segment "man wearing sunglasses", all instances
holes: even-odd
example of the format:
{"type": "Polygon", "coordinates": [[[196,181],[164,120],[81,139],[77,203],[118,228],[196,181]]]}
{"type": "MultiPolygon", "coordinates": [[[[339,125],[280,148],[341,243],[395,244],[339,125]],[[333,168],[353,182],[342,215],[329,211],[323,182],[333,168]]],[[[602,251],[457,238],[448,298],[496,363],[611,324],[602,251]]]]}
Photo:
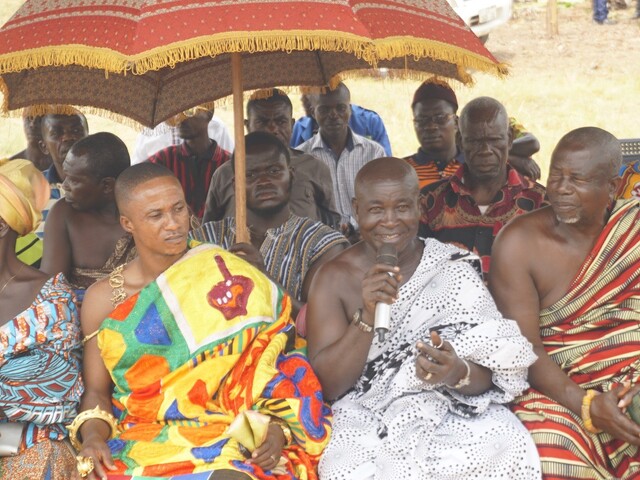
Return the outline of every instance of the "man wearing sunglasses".
{"type": "Polygon", "coordinates": [[[162,165],[171,170],[180,182],[183,188],[187,202],[192,214],[201,219],[203,215],[208,188],[212,177],[216,169],[229,160],[231,154],[220,147],[215,140],[209,138],[208,125],[213,116],[213,108],[209,105],[202,105],[183,112],[171,118],[167,123],[178,128],[178,134],[185,142],[181,144],[169,146],[149,157],[148,161],[162,165]]]}

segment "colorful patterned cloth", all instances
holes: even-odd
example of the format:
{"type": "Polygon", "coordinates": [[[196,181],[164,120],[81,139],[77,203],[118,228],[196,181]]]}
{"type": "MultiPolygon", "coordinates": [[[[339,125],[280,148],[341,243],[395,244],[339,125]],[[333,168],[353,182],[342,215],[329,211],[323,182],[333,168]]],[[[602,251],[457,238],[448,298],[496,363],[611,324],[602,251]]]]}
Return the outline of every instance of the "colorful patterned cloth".
{"type": "Polygon", "coordinates": [[[636,198],[640,199],[640,160],[631,164],[623,166],[620,171],[620,175],[622,179],[620,186],[617,193],[617,198],[622,199],[636,198]]]}
{"type": "Polygon", "coordinates": [[[418,177],[420,189],[443,179],[448,178],[455,174],[458,169],[464,162],[464,155],[460,152],[457,153],[456,157],[445,163],[436,161],[432,158],[420,147],[415,155],[403,158],[416,170],[418,177]]]}
{"type": "Polygon", "coordinates": [[[536,209],[547,204],[545,187],[526,178],[507,165],[507,180],[503,188],[497,192],[495,197],[484,213],[480,209],[463,180],[466,166],[462,165],[452,177],[430,185],[421,190],[422,215],[419,236],[435,238],[443,242],[452,244],[477,254],[482,259],[482,268],[484,275],[489,272],[491,251],[493,242],[500,230],[508,221],[517,216],[536,209]]]}
{"type": "MultiPolygon", "coordinates": [[[[628,378],[635,384],[640,378],[640,218],[640,205],[636,199],[625,202],[618,202],[596,244],[564,297],[555,304],[543,310],[540,317],[541,337],[549,355],[571,379],[583,388],[607,391],[628,378]]],[[[534,389],[529,389],[517,402],[513,410],[530,431],[539,449],[545,479],[640,479],[640,453],[637,447],[616,439],[605,433],[594,435],[586,432],[581,419],[570,411],[534,389]]]]}
{"type": "Polygon", "coordinates": [[[399,290],[399,297],[391,307],[391,325],[384,343],[374,336],[363,372],[352,390],[333,404],[334,428],[331,440],[320,462],[319,472],[322,480],[446,480],[479,479],[540,480],[539,458],[530,435],[505,405],[527,388],[526,371],[535,360],[531,346],[520,332],[516,323],[501,316],[473,264],[477,258],[452,246],[427,238],[421,261],[414,273],[399,290]],[[416,343],[429,337],[429,331],[436,331],[453,346],[459,357],[492,370],[492,388],[480,395],[467,396],[442,384],[434,385],[426,383],[416,375],[416,343]]]}
{"type": "MultiPolygon", "coordinates": [[[[10,422],[24,422],[26,426],[20,451],[41,457],[31,448],[46,440],[61,441],[67,437],[66,425],[70,423],[77,414],[77,408],[83,389],[80,374],[80,329],[77,310],[72,292],[63,275],[59,274],[46,282],[32,304],[24,311],[0,328],[0,409],[10,422]]],[[[53,467],[49,462],[40,462],[39,472],[44,472],[53,467]]],[[[8,460],[0,457],[0,472],[2,467],[8,460]]],[[[16,458],[16,465],[24,463],[16,458]]],[[[46,458],[56,458],[47,454],[46,458]]]]}
{"type": "Polygon", "coordinates": [[[98,337],[102,357],[115,385],[113,402],[120,424],[119,435],[109,442],[119,474],[164,477],[226,469],[244,473],[251,479],[273,479],[274,475],[246,462],[236,443],[224,435],[225,430],[240,411],[252,409],[283,419],[291,428],[296,442],[282,453],[287,457],[288,478],[314,479],[316,462],[328,440],[330,431],[330,409],[323,403],[320,385],[305,356],[294,350],[295,332],[289,317],[291,300],[273,283],[246,262],[216,246],[201,245],[194,248],[147,287],[117,307],[102,324],[98,337]]]}
{"type": "MultiPolygon", "coordinates": [[[[346,248],[350,245],[343,235],[320,222],[296,216],[292,214],[286,222],[279,227],[267,230],[265,238],[260,248],[260,252],[264,260],[265,270],[270,277],[274,279],[298,300],[302,300],[303,286],[307,274],[317,260],[330,249],[338,245],[342,245],[346,248]]],[[[236,229],[235,218],[228,218],[218,222],[207,222],[199,228],[192,231],[190,235],[196,240],[213,243],[227,249],[236,243],[236,229]]]]}

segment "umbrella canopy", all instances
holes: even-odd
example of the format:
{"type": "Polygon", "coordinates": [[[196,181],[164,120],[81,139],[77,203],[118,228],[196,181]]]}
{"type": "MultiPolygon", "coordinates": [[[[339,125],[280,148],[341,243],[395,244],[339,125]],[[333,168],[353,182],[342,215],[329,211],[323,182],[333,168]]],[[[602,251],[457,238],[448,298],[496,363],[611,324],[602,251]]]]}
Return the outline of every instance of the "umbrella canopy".
{"type": "Polygon", "coordinates": [[[196,105],[232,94],[231,56],[241,53],[244,90],[278,86],[324,86],[341,72],[379,67],[411,72],[423,72],[468,82],[470,69],[501,73],[504,69],[456,15],[445,0],[414,1],[326,0],[199,0],[60,0],[55,2],[27,1],[0,31],[0,69],[5,111],[51,103],[77,105],[110,111],[151,127],[179,112],[196,105]]]}

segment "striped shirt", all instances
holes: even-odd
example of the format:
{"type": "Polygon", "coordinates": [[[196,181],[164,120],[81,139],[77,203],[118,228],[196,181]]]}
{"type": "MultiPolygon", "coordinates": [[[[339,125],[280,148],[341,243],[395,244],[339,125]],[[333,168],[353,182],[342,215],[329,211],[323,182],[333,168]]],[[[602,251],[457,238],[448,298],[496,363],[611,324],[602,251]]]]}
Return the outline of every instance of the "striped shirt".
{"type": "Polygon", "coordinates": [[[350,128],[346,147],[338,157],[323,140],[320,133],[318,133],[298,147],[298,150],[306,152],[323,161],[330,169],[333,184],[334,196],[337,211],[341,216],[342,223],[350,223],[354,226],[357,226],[352,210],[351,203],[355,193],[355,177],[359,170],[371,160],[385,156],[385,151],[378,143],[356,134],[350,128]]]}
{"type": "Polygon", "coordinates": [[[464,155],[459,150],[454,158],[447,162],[436,161],[420,148],[416,154],[404,158],[415,170],[418,176],[420,189],[435,182],[452,176],[464,162],[464,155]]]}
{"type": "MultiPolygon", "coordinates": [[[[260,252],[263,258],[267,274],[285,288],[287,292],[298,300],[302,300],[302,290],[305,277],[316,261],[331,248],[337,245],[349,246],[348,241],[339,233],[320,222],[307,218],[299,217],[292,214],[284,224],[278,227],[268,230],[265,239],[260,248],[260,252]]],[[[215,243],[225,249],[229,249],[236,241],[235,218],[227,217],[220,221],[206,223],[199,228],[192,231],[190,235],[193,239],[203,242],[215,243]]]]}
{"type": "Polygon", "coordinates": [[[173,145],[161,150],[149,157],[148,161],[162,165],[171,170],[180,182],[184,191],[186,200],[194,215],[199,218],[203,217],[206,197],[211,179],[215,170],[230,159],[230,153],[220,148],[215,141],[211,140],[211,144],[205,156],[199,157],[190,150],[186,142],[179,145],[173,145]]]}

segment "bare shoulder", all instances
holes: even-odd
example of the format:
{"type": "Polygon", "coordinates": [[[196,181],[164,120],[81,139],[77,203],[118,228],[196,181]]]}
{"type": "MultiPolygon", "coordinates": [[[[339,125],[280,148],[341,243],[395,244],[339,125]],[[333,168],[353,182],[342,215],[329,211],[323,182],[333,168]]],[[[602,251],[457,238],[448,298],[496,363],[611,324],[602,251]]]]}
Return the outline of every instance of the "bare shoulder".
{"type": "Polygon", "coordinates": [[[502,228],[497,236],[492,249],[492,255],[497,250],[511,246],[515,246],[519,245],[523,248],[530,248],[539,238],[548,236],[553,218],[553,211],[548,205],[537,210],[515,217],[502,228]]]}
{"type": "Polygon", "coordinates": [[[114,309],[111,300],[112,288],[109,282],[109,278],[106,277],[92,284],[87,290],[83,301],[81,313],[81,324],[84,335],[89,335],[98,330],[102,322],[110,313],[114,309]]]}

